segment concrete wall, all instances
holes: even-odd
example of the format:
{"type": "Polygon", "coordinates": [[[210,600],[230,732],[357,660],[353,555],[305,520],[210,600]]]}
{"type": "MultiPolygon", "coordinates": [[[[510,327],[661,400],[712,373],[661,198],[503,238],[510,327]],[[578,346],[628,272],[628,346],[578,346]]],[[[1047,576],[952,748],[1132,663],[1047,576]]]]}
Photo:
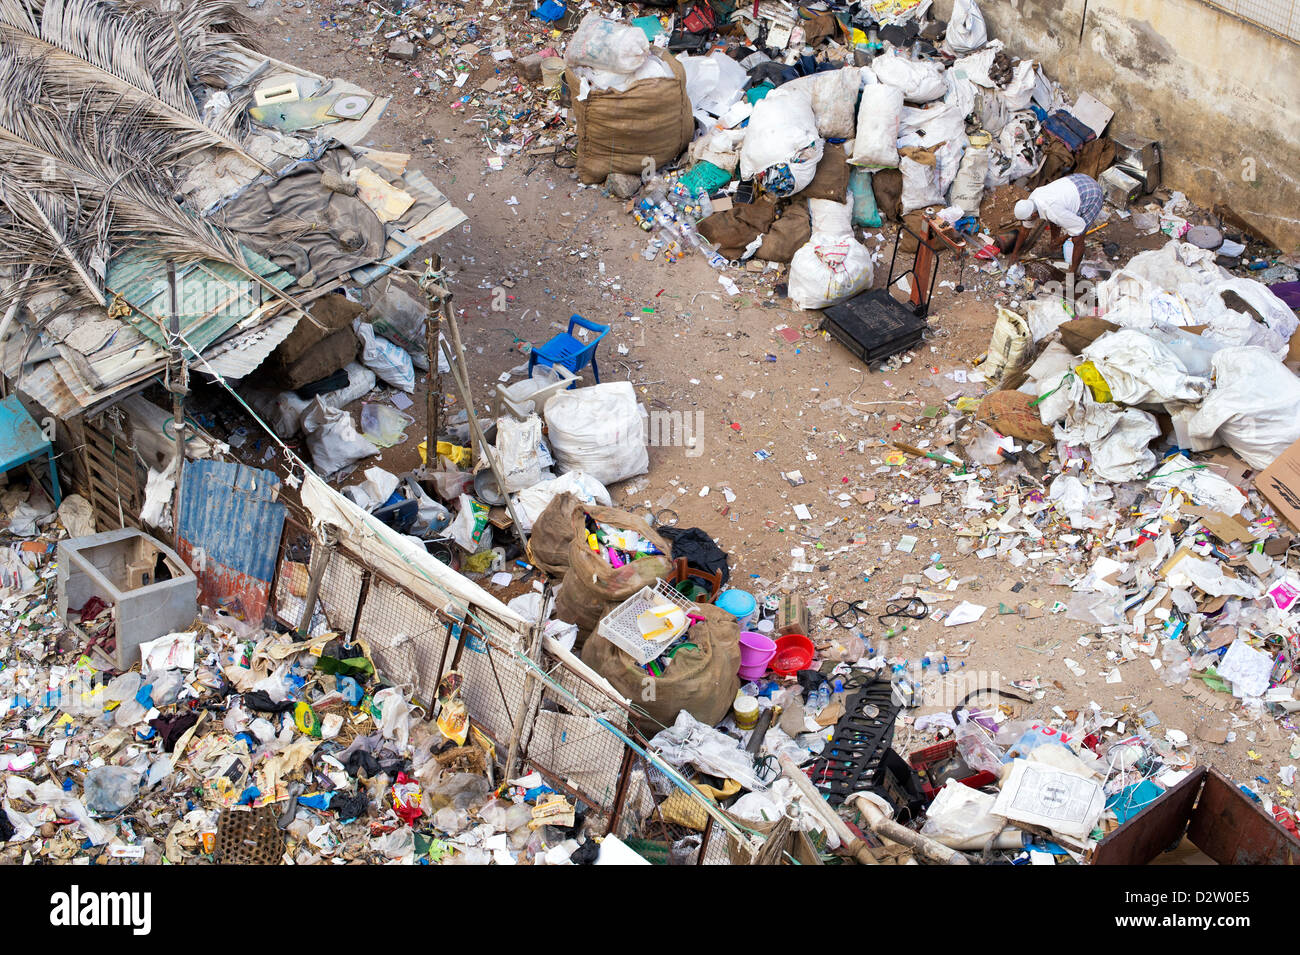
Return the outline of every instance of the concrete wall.
{"type": "MultiPolygon", "coordinates": [[[[1050,77],[1061,83],[1068,99],[1086,90],[1116,111],[1112,132],[1141,134],[1162,141],[1165,183],[1207,209],[1219,204],[1235,213],[1258,235],[1291,252],[1300,248],[1300,46],[1196,0],[985,0],[981,4],[992,37],[1001,38],[1010,54],[1038,59],[1050,77]]],[[[951,0],[936,0],[935,15],[946,19],[951,9],[951,0]]]]}

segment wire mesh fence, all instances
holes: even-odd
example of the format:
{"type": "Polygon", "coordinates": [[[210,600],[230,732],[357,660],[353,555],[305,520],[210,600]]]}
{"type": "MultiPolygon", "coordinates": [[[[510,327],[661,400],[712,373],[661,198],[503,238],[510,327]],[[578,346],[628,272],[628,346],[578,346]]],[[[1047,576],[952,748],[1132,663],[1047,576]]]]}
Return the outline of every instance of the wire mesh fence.
{"type": "Polygon", "coordinates": [[[443,675],[455,669],[463,675],[462,695],[477,726],[494,742],[503,757],[516,738],[522,766],[539,771],[551,785],[587,805],[590,831],[618,834],[652,860],[682,864],[724,864],[734,859],[734,842],[699,804],[699,794],[684,788],[638,752],[645,744],[631,724],[627,701],[603,687],[600,677],[568,658],[543,651],[531,666],[520,633],[480,608],[459,618],[428,605],[342,547],[316,541],[301,522],[291,517],[285,523],[273,592],[273,612],[282,625],[296,627],[302,622],[313,561],[324,561],[311,632],[331,631],[363,642],[385,682],[404,687],[429,719],[437,713],[437,687],[443,675]]]}
{"type": "Polygon", "coordinates": [[[1300,0],[1203,0],[1209,5],[1217,8],[1284,38],[1300,43],[1300,0]]]}

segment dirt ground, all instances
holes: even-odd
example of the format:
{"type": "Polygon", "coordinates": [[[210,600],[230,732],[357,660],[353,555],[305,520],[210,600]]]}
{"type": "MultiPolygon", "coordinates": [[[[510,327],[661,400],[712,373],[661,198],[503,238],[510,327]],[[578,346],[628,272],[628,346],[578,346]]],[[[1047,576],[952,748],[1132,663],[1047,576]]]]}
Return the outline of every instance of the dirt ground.
{"type": "MultiPolygon", "coordinates": [[[[871,371],[816,329],[819,315],[798,310],[774,290],[780,273],[725,272],[742,290],[730,296],[700,255],[673,264],[641,258],[646,239],[620,201],[587,187],[546,158],[512,154],[499,172],[490,170],[480,108],[456,102],[496,68],[486,56],[466,87],[417,96],[428,62],[400,63],[371,54],[371,39],[358,40],[355,24],[367,22],[360,8],[269,0],[254,12],[267,53],[329,75],[343,76],[393,100],[367,146],[404,151],[469,216],[469,222],[434,244],[448,270],[480,409],[503,373],[525,361],[516,343],[547,340],[574,312],[614,327],[598,353],[603,380],[630,379],[650,409],[701,415],[697,448],[652,447],[650,472],[611,490],[617,504],[634,509],[676,512],[679,525],[704,527],[731,556],[732,584],[759,594],[794,591],[819,600],[824,611],[836,600],[865,601],[866,612],[852,630],[895,659],[945,654],[954,670],[994,671],[1006,682],[1039,679],[1041,687],[1021,713],[1051,719],[1096,705],[1132,733],[1137,715],[1152,710],[1164,729],[1182,730],[1192,741],[1181,751],[1253,786],[1278,794],[1278,766],[1290,763],[1291,734],[1270,717],[1247,723],[1164,685],[1145,657],[1120,664],[1121,683],[1106,683],[1107,653],[1119,648],[1088,625],[1048,612],[1056,601],[1069,602],[1069,559],[1085,555],[1049,532],[1044,557],[1017,568],[998,558],[978,559],[955,533],[969,517],[958,505],[964,487],[933,461],[886,464],[891,441],[938,443],[946,399],[982,394],[984,385],[954,380],[986,350],[998,298],[1014,299],[1021,290],[1001,287],[999,272],[977,273],[968,258],[960,294],[952,261],[940,272],[926,344],[883,370],[871,371]],[[943,596],[930,606],[950,609],[964,599],[990,607],[980,622],[956,628],[924,619],[883,646],[878,615],[897,590],[918,584],[943,596]],[[920,575],[938,563],[961,583],[949,592],[920,575]],[[1236,740],[1215,746],[1196,734],[1225,720],[1236,740]],[[491,311],[492,289],[502,285],[510,295],[506,312],[491,311]],[[903,534],[919,539],[911,554],[897,549],[903,534]],[[799,332],[791,342],[774,331],[783,325],[799,332]],[[798,503],[810,508],[811,521],[794,517],[798,503]],[[804,478],[797,486],[782,476],[795,470],[804,478]],[[931,490],[942,503],[918,503],[931,490]]],[[[413,468],[424,429],[422,392],[408,412],[418,417],[406,446],[389,449],[375,462],[393,473],[413,468]]],[[[1137,240],[1115,221],[1102,237],[1120,244],[1120,260],[1164,238],[1137,240]]],[[[517,8],[505,13],[513,37],[547,38],[517,8]]],[[[903,752],[930,738],[913,731],[910,717],[898,733],[903,752]]],[[[883,282],[892,240],[878,234],[877,283],[883,282]]],[[[1016,483],[1006,467],[1003,474],[980,472],[985,488],[1016,483]]]]}

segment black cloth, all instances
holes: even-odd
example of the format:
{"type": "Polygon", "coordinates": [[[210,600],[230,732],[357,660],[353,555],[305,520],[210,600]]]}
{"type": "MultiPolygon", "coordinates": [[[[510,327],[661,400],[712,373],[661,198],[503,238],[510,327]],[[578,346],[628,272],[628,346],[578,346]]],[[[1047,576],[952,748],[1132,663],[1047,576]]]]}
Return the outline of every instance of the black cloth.
{"type": "Polygon", "coordinates": [[[712,573],[720,573],[724,585],[729,579],[728,555],[716,545],[709,534],[701,528],[656,528],[664,538],[671,542],[673,559],[684,558],[690,566],[712,573]]]}
{"type": "Polygon", "coordinates": [[[336,795],[331,799],[329,807],[336,815],[340,822],[346,824],[358,818],[366,812],[368,805],[367,795],[363,791],[352,795],[336,795]]]}
{"type": "Polygon", "coordinates": [[[278,702],[273,701],[265,691],[252,691],[242,695],[244,705],[251,710],[266,713],[274,713],[291,712],[296,709],[296,702],[289,700],[278,702]]]}
{"type": "Polygon", "coordinates": [[[183,734],[198,721],[198,715],[194,713],[185,713],[174,717],[168,718],[160,717],[149,721],[149,725],[157,731],[163,742],[165,751],[171,754],[183,734]]]}

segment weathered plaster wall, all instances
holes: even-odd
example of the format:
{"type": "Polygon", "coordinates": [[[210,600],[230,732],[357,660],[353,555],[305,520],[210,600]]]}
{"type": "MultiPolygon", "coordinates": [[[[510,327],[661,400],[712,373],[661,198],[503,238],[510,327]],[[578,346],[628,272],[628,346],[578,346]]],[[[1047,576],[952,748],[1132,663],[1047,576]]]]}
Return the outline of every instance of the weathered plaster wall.
{"type": "MultiPolygon", "coordinates": [[[[1070,96],[1087,90],[1117,112],[1111,129],[1160,139],[1164,153],[1164,182],[1204,207],[1226,206],[1251,225],[1254,231],[1291,252],[1300,248],[1300,47],[1197,0],[984,0],[981,5],[993,37],[1001,38],[1012,55],[1036,58],[1070,96]]],[[[936,0],[936,15],[946,18],[951,9],[951,0],[936,0]]]]}

